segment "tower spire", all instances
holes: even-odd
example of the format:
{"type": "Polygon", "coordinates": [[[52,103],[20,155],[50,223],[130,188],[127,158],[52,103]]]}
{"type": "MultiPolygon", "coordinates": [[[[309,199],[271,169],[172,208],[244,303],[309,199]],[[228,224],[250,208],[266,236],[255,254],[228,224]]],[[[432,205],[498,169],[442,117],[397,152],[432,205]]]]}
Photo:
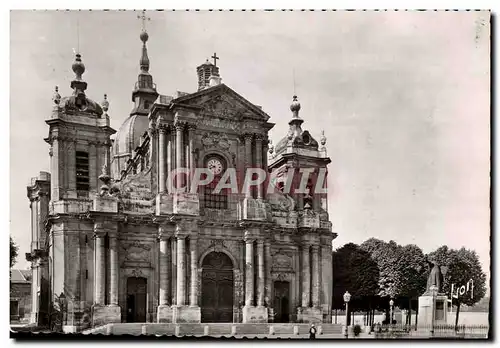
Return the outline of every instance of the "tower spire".
{"type": "Polygon", "coordinates": [[[289,136],[299,136],[302,132],[301,126],[304,121],[299,116],[299,112],[301,108],[301,105],[296,95],[293,95],[293,100],[290,106],[290,110],[292,111],[292,118],[289,122],[289,136]]]}
{"type": "Polygon", "coordinates": [[[142,44],[142,50],[139,63],[140,67],[140,71],[138,77],[132,96],[132,100],[135,104],[133,109],[131,115],[135,114],[148,115],[150,107],[156,99],[158,95],[156,89],[156,87],[153,82],[153,78],[149,72],[150,66],[150,61],[148,55],[146,44],[149,38],[149,36],[146,30],[146,22],[151,19],[147,17],[144,9],[141,14],[137,16],[142,22],[140,37],[142,44]]]}
{"type": "Polygon", "coordinates": [[[137,18],[141,19],[142,23],[142,28],[140,36],[140,38],[143,43],[141,59],[140,60],[140,64],[141,72],[146,72],[146,74],[149,70],[149,60],[147,52],[146,42],[148,41],[149,36],[146,29],[146,21],[148,21],[151,19],[148,17],[146,17],[145,10],[143,10],[141,15],[138,15],[137,18]]]}

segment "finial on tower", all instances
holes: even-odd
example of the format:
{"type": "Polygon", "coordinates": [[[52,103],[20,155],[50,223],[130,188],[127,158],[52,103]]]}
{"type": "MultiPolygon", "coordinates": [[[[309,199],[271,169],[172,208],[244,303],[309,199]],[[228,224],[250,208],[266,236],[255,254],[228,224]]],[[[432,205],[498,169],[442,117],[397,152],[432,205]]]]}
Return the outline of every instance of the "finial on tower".
{"type": "Polygon", "coordinates": [[[290,106],[290,109],[293,113],[294,117],[298,117],[298,114],[301,108],[301,104],[299,103],[296,95],[294,95],[293,98],[293,100],[290,106]]]}
{"type": "Polygon", "coordinates": [[[61,99],[61,97],[59,93],[58,92],[58,86],[55,86],[55,90],[52,100],[53,100],[55,104],[59,104],[61,99]]]}
{"type": "Polygon", "coordinates": [[[104,94],[104,98],[101,104],[102,108],[105,112],[107,112],[109,108],[109,101],[107,99],[107,94],[104,94]]]}
{"type": "Polygon", "coordinates": [[[143,43],[142,54],[140,61],[140,67],[142,71],[147,72],[149,71],[149,63],[150,65],[149,59],[147,53],[146,42],[148,41],[149,37],[149,36],[146,30],[146,21],[150,21],[150,18],[145,16],[145,10],[143,10],[141,15],[139,15],[136,17],[142,20],[142,30],[140,35],[140,39],[143,43]]]}
{"type": "Polygon", "coordinates": [[[136,17],[142,20],[142,31],[144,33],[146,33],[145,40],[142,39],[142,33],[141,34],[141,40],[143,41],[147,41],[146,25],[146,21],[150,21],[152,19],[148,17],[147,18],[145,12],[147,11],[145,10],[140,11],[142,12],[141,15],[139,15],[136,17]]]}
{"type": "Polygon", "coordinates": [[[75,56],[75,60],[73,64],[72,65],[72,69],[75,74],[75,78],[71,83],[71,87],[74,91],[75,96],[76,95],[84,95],[84,93],[87,88],[87,83],[83,81],[82,76],[85,71],[85,66],[82,61],[80,53],[76,52],[75,56]]]}
{"type": "Polygon", "coordinates": [[[274,151],[274,144],[273,146],[272,141],[270,138],[268,144],[268,152],[272,155],[274,151]]]}
{"type": "Polygon", "coordinates": [[[103,185],[101,185],[101,190],[100,195],[102,196],[106,195],[109,191],[109,185],[111,178],[108,171],[108,168],[106,164],[103,164],[102,168],[102,172],[100,176],[99,177],[99,181],[100,179],[102,183],[103,181],[103,185]]]}
{"type": "Polygon", "coordinates": [[[75,61],[72,65],[72,69],[76,76],[76,80],[78,81],[82,81],[82,76],[85,71],[85,66],[82,61],[81,56],[81,54],[77,52],[75,56],[75,61]]]}
{"type": "Polygon", "coordinates": [[[217,55],[215,52],[213,56],[210,57],[214,59],[214,65],[216,68],[217,64],[217,60],[221,58],[217,57],[217,55]]]}

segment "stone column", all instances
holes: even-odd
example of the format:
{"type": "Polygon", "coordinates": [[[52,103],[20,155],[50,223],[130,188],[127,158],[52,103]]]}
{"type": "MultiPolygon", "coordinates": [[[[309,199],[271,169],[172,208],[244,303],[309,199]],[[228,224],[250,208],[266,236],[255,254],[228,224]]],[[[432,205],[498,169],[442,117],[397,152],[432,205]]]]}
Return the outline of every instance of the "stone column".
{"type": "Polygon", "coordinates": [[[246,249],[245,258],[246,262],[245,269],[245,306],[253,306],[254,288],[254,284],[253,255],[253,245],[254,239],[246,239],[246,249]]]}
{"type": "Polygon", "coordinates": [[[160,281],[159,302],[159,306],[165,306],[169,305],[168,300],[169,290],[170,286],[169,282],[170,278],[170,268],[168,262],[168,251],[169,253],[168,245],[168,241],[169,237],[163,233],[163,227],[160,227],[159,242],[160,253],[159,274],[160,281]]]}
{"type": "Polygon", "coordinates": [[[198,280],[198,271],[197,262],[198,258],[197,253],[197,238],[193,237],[190,237],[190,264],[191,262],[190,268],[191,272],[190,285],[190,306],[197,306],[198,304],[197,288],[198,280]]]}
{"type": "MultiPolygon", "coordinates": [[[[263,168],[266,173],[267,176],[269,176],[268,167],[268,144],[269,140],[267,136],[263,138],[262,154],[263,168]]],[[[264,198],[266,196],[267,188],[269,182],[269,178],[268,177],[264,184],[263,189],[263,194],[264,198]]]]}
{"type": "MultiPolygon", "coordinates": [[[[246,170],[252,166],[252,151],[251,153],[252,134],[248,133],[247,132],[244,136],[245,148],[245,170],[244,177],[246,177],[246,170]]],[[[245,197],[249,198],[252,197],[251,190],[252,189],[248,188],[245,193],[245,197]]]]}
{"type": "Polygon", "coordinates": [[[111,234],[109,237],[109,251],[110,273],[110,290],[109,305],[118,305],[118,281],[119,277],[118,250],[118,240],[116,234],[111,234]]]}
{"type": "Polygon", "coordinates": [[[95,243],[94,250],[95,255],[94,259],[95,261],[95,268],[94,291],[94,305],[105,305],[105,259],[104,240],[105,234],[102,232],[95,231],[94,236],[95,243]]]}
{"type": "Polygon", "coordinates": [[[196,127],[195,125],[189,125],[188,128],[188,132],[189,142],[188,146],[189,164],[190,175],[189,176],[189,183],[190,185],[192,181],[192,177],[196,166],[194,158],[194,135],[196,127]]]}
{"type": "Polygon", "coordinates": [[[264,286],[265,282],[264,261],[264,244],[263,240],[258,240],[260,241],[257,241],[258,275],[257,302],[257,306],[263,306],[264,304],[264,286]]]}
{"type": "Polygon", "coordinates": [[[310,301],[310,265],[309,258],[310,260],[309,245],[307,244],[303,244],[302,249],[302,308],[309,307],[310,301]]]}
{"type": "Polygon", "coordinates": [[[112,145],[111,141],[107,140],[106,139],[104,146],[104,162],[109,169],[110,167],[111,162],[111,158],[110,154],[112,145]]]}
{"type": "Polygon", "coordinates": [[[166,130],[164,126],[160,126],[159,131],[159,190],[160,194],[165,192],[166,184],[165,162],[166,156],[165,152],[166,134],[166,130]]]}
{"type": "MultiPolygon", "coordinates": [[[[179,169],[184,167],[184,157],[183,134],[184,124],[180,123],[175,124],[176,132],[176,168],[179,169]]],[[[182,175],[178,175],[176,179],[177,181],[177,188],[179,188],[183,186],[184,182],[183,177],[182,175]]]]}
{"type": "Polygon", "coordinates": [[[60,141],[58,137],[54,136],[50,138],[52,142],[49,152],[50,157],[51,175],[51,187],[50,185],[51,193],[51,197],[52,201],[58,201],[60,197],[59,194],[60,189],[61,179],[59,175],[60,171],[59,164],[59,155],[60,141]]]}
{"type": "MultiPolygon", "coordinates": [[[[171,174],[173,165],[173,159],[172,142],[173,134],[172,129],[170,126],[168,129],[169,135],[168,133],[167,144],[167,148],[166,153],[167,151],[166,157],[167,165],[166,180],[171,174]]],[[[167,187],[169,193],[173,192],[171,187],[167,187]]],[[[168,182],[170,183],[170,179],[168,182]]]]}
{"type": "Polygon", "coordinates": [[[320,285],[319,280],[319,246],[317,245],[313,245],[312,248],[312,306],[317,308],[320,305],[319,296],[320,285]]]}
{"type": "Polygon", "coordinates": [[[171,242],[171,252],[170,256],[171,262],[171,293],[172,299],[171,301],[172,305],[176,304],[177,302],[177,239],[172,237],[171,242]]]}
{"type": "Polygon", "coordinates": [[[177,239],[177,306],[185,306],[185,283],[186,279],[185,264],[185,236],[178,236],[177,239]]]}
{"type": "MultiPolygon", "coordinates": [[[[256,168],[263,168],[262,163],[262,136],[260,135],[256,135],[255,142],[256,166],[256,168]]],[[[264,185],[260,184],[257,187],[257,199],[262,199],[263,197],[263,186],[264,185]]]]}
{"type": "Polygon", "coordinates": [[[268,306],[271,307],[272,300],[271,297],[271,270],[272,264],[271,249],[271,245],[269,240],[266,240],[264,244],[265,264],[265,297],[269,301],[268,306]]]}

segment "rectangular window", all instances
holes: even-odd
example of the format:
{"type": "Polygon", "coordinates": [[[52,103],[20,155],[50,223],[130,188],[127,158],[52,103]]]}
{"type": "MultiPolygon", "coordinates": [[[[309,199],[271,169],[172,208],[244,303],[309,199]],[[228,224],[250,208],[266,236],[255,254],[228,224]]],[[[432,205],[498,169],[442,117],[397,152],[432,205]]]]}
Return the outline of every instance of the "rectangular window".
{"type": "Polygon", "coordinates": [[[202,198],[203,196],[203,207],[211,209],[228,209],[228,200],[227,189],[223,189],[217,194],[213,193],[217,185],[219,178],[215,178],[210,184],[206,185],[201,188],[203,193],[202,198]]]}
{"type": "Polygon", "coordinates": [[[89,189],[89,158],[87,152],[80,151],[76,151],[76,185],[77,193],[79,197],[87,197],[89,189]]]}

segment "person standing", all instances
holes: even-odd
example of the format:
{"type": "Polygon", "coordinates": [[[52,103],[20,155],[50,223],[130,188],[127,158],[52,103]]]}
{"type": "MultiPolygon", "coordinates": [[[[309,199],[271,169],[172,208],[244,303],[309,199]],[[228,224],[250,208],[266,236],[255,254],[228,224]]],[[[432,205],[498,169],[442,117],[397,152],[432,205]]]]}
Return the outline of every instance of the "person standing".
{"type": "Polygon", "coordinates": [[[316,337],[316,332],[317,332],[316,328],[314,324],[311,324],[311,327],[309,331],[309,338],[311,339],[315,339],[316,337]]]}

